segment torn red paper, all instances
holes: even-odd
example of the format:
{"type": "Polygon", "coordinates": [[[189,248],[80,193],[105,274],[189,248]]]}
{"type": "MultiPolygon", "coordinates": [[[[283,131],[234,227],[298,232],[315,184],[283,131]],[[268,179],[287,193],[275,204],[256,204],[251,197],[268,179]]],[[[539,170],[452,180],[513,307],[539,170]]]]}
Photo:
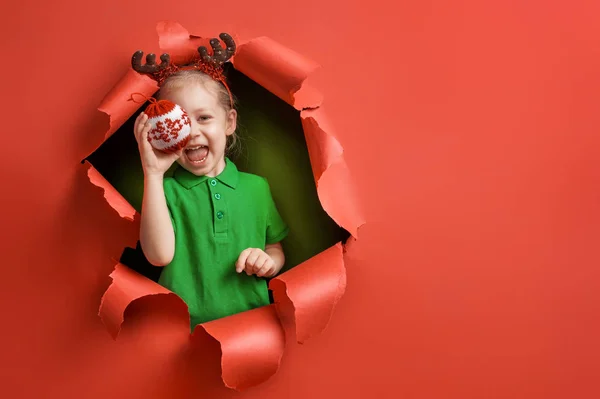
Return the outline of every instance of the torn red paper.
{"type": "Polygon", "coordinates": [[[328,324],[334,309],[337,303],[344,293],[346,285],[346,273],[344,265],[342,244],[338,243],[334,246],[308,260],[270,281],[269,287],[273,292],[278,311],[285,325],[291,322],[295,324],[296,338],[299,343],[304,343],[307,339],[323,330],[328,324]]]}
{"type": "MultiPolygon", "coordinates": [[[[210,38],[204,38],[195,35],[191,35],[184,27],[177,23],[172,21],[164,21],[157,24],[157,31],[159,38],[159,46],[161,51],[169,54],[172,62],[176,64],[190,64],[198,55],[198,47],[203,46],[207,47],[207,49],[211,49],[209,42],[210,38]]],[[[237,44],[237,38],[234,38],[237,44]]]]}
{"type": "Polygon", "coordinates": [[[91,164],[88,170],[88,177],[91,183],[103,189],[104,193],[104,197],[111,207],[118,212],[119,216],[128,220],[133,221],[136,214],[135,209],[127,201],[91,164]]]}
{"type": "Polygon", "coordinates": [[[278,369],[285,346],[285,335],[277,315],[275,305],[269,305],[196,326],[194,336],[198,335],[198,330],[203,330],[210,335],[220,343],[222,355],[221,359],[222,377],[223,381],[227,387],[238,390],[242,390],[263,382],[275,374],[278,369]]]}
{"type": "MultiPolygon", "coordinates": [[[[256,38],[244,43],[234,36],[237,46],[237,50],[232,60],[235,68],[289,104],[300,110],[307,107],[316,107],[321,104],[322,96],[318,90],[303,84],[305,79],[320,66],[311,60],[287,48],[267,37],[256,38]]],[[[169,21],[159,23],[157,27],[160,50],[169,54],[173,62],[183,64],[192,62],[198,54],[197,47],[202,46],[210,48],[209,39],[190,34],[187,30],[177,23],[169,21]]]]}
{"type": "MultiPolygon", "coordinates": [[[[109,117],[109,128],[105,135],[104,142],[117,130],[139,109],[140,104],[130,100],[133,93],[141,93],[148,97],[152,96],[158,89],[156,82],[149,77],[139,74],[132,69],[130,69],[103,99],[98,109],[109,117]]],[[[103,189],[105,198],[107,202],[114,210],[118,212],[119,216],[133,222],[136,211],[110,183],[90,164],[86,161],[89,166],[88,173],[88,177],[91,183],[103,189]]]]}
{"type": "Polygon", "coordinates": [[[359,209],[349,171],[343,158],[343,150],[340,144],[334,136],[322,108],[301,111],[301,119],[318,193],[321,204],[330,217],[350,233],[353,237],[357,238],[358,228],[365,222],[359,209]]]}
{"type": "Polygon", "coordinates": [[[98,109],[108,115],[110,119],[110,126],[105,136],[105,140],[109,137],[140,108],[140,104],[130,100],[133,93],[141,93],[147,97],[151,97],[158,89],[157,82],[145,75],[139,74],[130,68],[123,77],[111,90],[102,101],[98,109]]]}
{"type": "MultiPolygon", "coordinates": [[[[151,295],[176,295],[167,289],[145,277],[130,269],[119,262],[110,276],[114,280],[102,297],[99,312],[99,316],[112,336],[116,339],[120,331],[124,318],[125,311],[130,304],[139,299],[151,295]]],[[[187,307],[182,301],[183,305],[187,307]]]]}
{"type": "MultiPolygon", "coordinates": [[[[298,341],[302,342],[323,330],[328,323],[335,307],[345,289],[346,277],[343,259],[343,246],[339,243],[271,281],[270,286],[274,293],[276,304],[209,322],[196,327],[191,342],[197,342],[193,337],[206,332],[220,343],[222,351],[222,378],[226,386],[239,390],[264,382],[278,370],[285,342],[285,333],[281,324],[293,323],[298,341]]],[[[343,157],[343,150],[320,107],[322,96],[320,92],[306,83],[307,78],[319,65],[264,36],[245,42],[238,41],[238,50],[232,61],[237,69],[295,108],[299,110],[320,202],[332,219],[355,237],[363,219],[357,207],[348,170],[343,157]]],[[[150,295],[176,295],[168,290],[119,263],[111,275],[113,282],[102,298],[99,315],[113,337],[117,337],[124,319],[125,311],[132,302],[150,295]]],[[[110,117],[110,126],[103,140],[108,138],[139,109],[140,105],[130,100],[131,94],[138,92],[150,97],[159,89],[155,81],[130,69],[103,100],[99,109],[110,117]]],[[[188,62],[197,55],[197,47],[203,45],[210,49],[208,39],[192,35],[176,22],[160,22],[157,27],[160,48],[176,63],[188,62]]],[[[92,183],[103,188],[108,203],[124,218],[132,221],[136,213],[131,205],[91,166],[88,175],[92,183]]]]}
{"type": "Polygon", "coordinates": [[[321,103],[322,97],[320,93],[314,89],[305,89],[301,97],[302,101],[299,102],[295,95],[301,88],[306,78],[320,66],[313,61],[289,49],[267,37],[259,37],[241,45],[232,60],[235,68],[298,110],[308,107],[315,107],[321,103]]]}

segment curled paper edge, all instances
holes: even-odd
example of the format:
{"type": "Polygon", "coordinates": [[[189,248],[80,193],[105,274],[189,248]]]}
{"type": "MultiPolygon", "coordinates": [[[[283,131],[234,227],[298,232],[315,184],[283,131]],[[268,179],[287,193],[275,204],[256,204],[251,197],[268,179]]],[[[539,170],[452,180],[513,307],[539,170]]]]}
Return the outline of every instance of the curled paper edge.
{"type": "MultiPolygon", "coordinates": [[[[150,98],[158,89],[156,82],[147,76],[139,74],[130,68],[127,72],[111,89],[103,99],[97,110],[107,115],[109,119],[109,127],[102,142],[98,145],[97,149],[140,108],[140,104],[131,101],[131,94],[136,93],[141,93],[150,98]]],[[[91,183],[103,189],[105,198],[108,204],[118,213],[121,218],[132,221],[137,213],[133,207],[93,166],[87,159],[86,162],[90,166],[88,170],[88,177],[91,183]]]]}
{"type": "Polygon", "coordinates": [[[346,285],[346,270],[344,264],[342,243],[338,243],[270,281],[269,287],[272,291],[280,318],[285,326],[293,325],[295,330],[297,342],[301,344],[313,336],[321,332],[326,328],[330,321],[336,306],[345,291],[346,285]]]}
{"type": "Polygon", "coordinates": [[[198,46],[204,46],[211,49],[209,42],[211,38],[205,38],[196,35],[190,34],[188,30],[180,24],[174,21],[159,21],[156,26],[156,30],[159,40],[159,47],[161,51],[169,54],[172,62],[176,64],[186,64],[191,63],[198,54],[198,46]]]}
{"type": "MultiPolygon", "coordinates": [[[[317,107],[322,103],[323,97],[319,91],[303,83],[310,74],[321,66],[317,63],[302,55],[265,36],[256,38],[243,42],[233,35],[238,44],[236,52],[231,61],[236,69],[284,101],[298,110],[317,107]]],[[[209,43],[210,38],[190,34],[188,30],[178,23],[173,21],[162,21],[157,24],[156,30],[159,37],[159,46],[162,51],[169,53],[174,63],[189,63],[197,54],[197,48],[202,45],[210,48],[209,43]]]]}
{"type": "Polygon", "coordinates": [[[322,108],[302,110],[300,114],[314,177],[320,202],[327,214],[339,225],[349,232],[356,239],[358,235],[358,230],[365,222],[357,202],[356,194],[353,189],[352,178],[343,156],[343,148],[332,133],[324,112],[322,108]]]}
{"type": "MultiPolygon", "coordinates": [[[[356,238],[358,229],[364,222],[357,212],[354,195],[335,195],[335,189],[346,186],[341,192],[345,194],[351,180],[344,160],[342,148],[323,121],[323,112],[319,109],[323,98],[322,94],[306,82],[307,77],[320,66],[269,38],[261,37],[239,45],[237,55],[231,60],[237,69],[301,112],[301,118],[307,143],[312,139],[312,151],[308,148],[320,202],[332,219],[356,238]]],[[[270,313],[282,318],[276,322],[283,338],[281,342],[285,342],[285,333],[281,325],[285,317],[291,316],[295,321],[298,340],[302,342],[323,330],[329,322],[335,306],[345,289],[345,270],[342,256],[341,261],[342,271],[335,290],[333,284],[330,292],[338,292],[331,301],[325,322],[311,325],[304,320],[304,306],[295,291],[296,280],[286,272],[272,282],[278,291],[279,302],[288,301],[293,312],[281,312],[281,306],[271,305],[266,307],[270,313]],[[278,283],[284,285],[283,292],[277,287],[278,283]],[[288,298],[288,286],[293,288],[288,298]]],[[[101,145],[126,121],[137,111],[140,105],[128,100],[132,92],[141,92],[150,98],[158,89],[157,82],[130,69],[111,90],[104,99],[98,109],[108,115],[110,122],[109,128],[101,145]]],[[[111,276],[114,281],[102,297],[99,314],[111,334],[116,339],[122,325],[127,307],[136,300],[149,295],[176,295],[139,274],[137,283],[147,287],[150,283],[157,286],[137,296],[119,291],[123,282],[117,270],[127,266],[118,264],[111,276]],[[109,309],[114,307],[118,304],[120,310],[114,315],[109,315],[109,309]]],[[[239,363],[226,347],[221,358],[223,370],[222,378],[226,386],[239,390],[262,383],[277,371],[283,352],[283,343],[277,362],[266,376],[248,382],[243,368],[232,366],[239,363]]],[[[133,220],[135,212],[129,203],[90,165],[92,172],[88,171],[92,183],[105,189],[105,199],[123,217],[133,220]],[[103,184],[95,184],[103,179],[103,184]]],[[[192,40],[195,44],[200,37],[191,35],[177,23],[167,26],[183,38],[182,33],[178,26],[185,30],[190,41],[181,40],[180,45],[189,47],[181,53],[187,55],[192,40]]],[[[309,265],[299,272],[313,283],[318,282],[322,273],[309,265]]],[[[211,326],[206,323],[200,329],[223,344],[216,336],[215,323],[211,326]]],[[[160,44],[164,45],[163,36],[169,34],[164,26],[157,26],[160,44]]],[[[339,244],[313,258],[335,249],[339,244]]],[[[237,314],[214,322],[226,321],[237,314]]],[[[274,324],[265,318],[265,326],[274,324]]],[[[337,265],[338,258],[333,259],[332,265],[337,265]]],[[[237,330],[243,336],[242,330],[237,330]]]]}
{"type": "MultiPolygon", "coordinates": [[[[131,304],[140,299],[148,296],[159,295],[172,295],[179,298],[176,294],[134,271],[119,262],[110,275],[113,281],[102,297],[98,314],[113,339],[117,339],[123,323],[126,310],[131,304]]],[[[187,305],[181,300],[182,305],[187,309],[187,305]]]]}
{"type": "Polygon", "coordinates": [[[263,36],[251,40],[240,45],[232,61],[236,69],[284,101],[298,110],[317,107],[321,104],[323,97],[319,91],[310,86],[303,86],[307,77],[321,66],[317,63],[269,38],[263,36]]]}
{"type": "Polygon", "coordinates": [[[132,206],[87,160],[86,163],[90,164],[87,175],[92,184],[103,189],[106,202],[118,213],[120,217],[133,222],[137,213],[132,206]]]}
{"type": "Polygon", "coordinates": [[[140,104],[130,100],[132,93],[141,93],[147,97],[151,97],[158,89],[157,83],[149,77],[138,73],[130,67],[127,72],[107,94],[103,99],[97,109],[109,116],[109,128],[105,135],[104,139],[100,145],[101,145],[119,128],[140,108],[140,104]]]}
{"type": "Polygon", "coordinates": [[[257,385],[267,380],[275,374],[279,368],[285,345],[285,333],[280,323],[275,305],[268,305],[212,321],[200,324],[195,327],[192,340],[201,330],[219,342],[221,350],[221,376],[224,383],[228,388],[240,391],[257,385]]]}

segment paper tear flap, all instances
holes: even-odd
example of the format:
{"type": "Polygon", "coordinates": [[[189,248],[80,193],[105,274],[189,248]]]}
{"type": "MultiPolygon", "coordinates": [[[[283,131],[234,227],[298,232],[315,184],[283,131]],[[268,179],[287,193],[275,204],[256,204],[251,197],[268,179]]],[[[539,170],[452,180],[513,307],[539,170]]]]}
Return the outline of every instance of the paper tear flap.
{"type": "Polygon", "coordinates": [[[91,183],[103,189],[104,193],[104,197],[108,203],[119,215],[119,216],[133,222],[136,212],[132,206],[91,164],[88,170],[88,177],[91,183]]]}
{"type": "Polygon", "coordinates": [[[357,237],[359,227],[364,224],[364,219],[359,208],[350,173],[343,157],[343,149],[333,133],[322,108],[306,110],[301,112],[301,119],[318,193],[319,199],[324,209],[332,219],[349,232],[353,237],[357,237]]]}
{"type": "MultiPolygon", "coordinates": [[[[288,320],[294,324],[297,340],[301,343],[326,328],[337,303],[345,290],[346,280],[342,243],[334,246],[270,281],[276,304],[259,308],[196,326],[192,339],[198,334],[208,334],[219,342],[222,350],[222,378],[226,386],[240,390],[262,383],[277,371],[285,347],[285,333],[282,325],[288,320]]],[[[320,106],[322,99],[320,92],[306,83],[306,78],[320,65],[266,37],[260,37],[239,45],[232,62],[238,70],[301,112],[300,116],[308,148],[319,199],[324,209],[335,222],[356,237],[358,228],[365,222],[358,209],[349,172],[343,157],[343,150],[326,120],[324,112],[320,106]]],[[[102,298],[99,315],[111,335],[116,338],[123,324],[125,312],[130,304],[138,299],[152,295],[177,295],[119,263],[110,276],[113,281],[102,298]]],[[[130,69],[105,97],[98,109],[110,116],[110,126],[105,136],[105,141],[138,110],[140,105],[130,100],[131,93],[138,92],[150,97],[158,90],[157,82],[130,69]]],[[[180,62],[196,54],[197,46],[208,44],[208,39],[192,35],[176,22],[162,22],[157,25],[160,47],[171,54],[173,61],[180,62]]],[[[136,211],[92,165],[87,173],[91,182],[104,189],[105,199],[121,216],[133,221],[136,211]]]]}
{"type": "Polygon", "coordinates": [[[289,320],[294,320],[297,342],[302,343],[312,336],[321,332],[328,324],[334,309],[345,290],[346,284],[346,273],[344,265],[342,244],[339,243],[324,251],[290,270],[271,280],[269,287],[272,290],[279,314],[286,326],[289,320]]]}
{"type": "Polygon", "coordinates": [[[278,369],[285,346],[285,334],[278,319],[275,304],[258,308],[199,325],[195,327],[194,336],[202,329],[220,343],[222,355],[221,359],[222,377],[223,381],[227,387],[238,390],[242,390],[262,383],[275,374],[278,369]]]}
{"type": "MultiPolygon", "coordinates": [[[[169,295],[178,296],[165,288],[132,270],[119,262],[110,276],[114,280],[102,297],[101,303],[99,311],[99,315],[112,337],[116,339],[120,331],[124,319],[124,315],[127,308],[131,303],[141,298],[151,295],[169,295]]],[[[183,305],[187,310],[187,305],[181,301],[183,305]]]]}

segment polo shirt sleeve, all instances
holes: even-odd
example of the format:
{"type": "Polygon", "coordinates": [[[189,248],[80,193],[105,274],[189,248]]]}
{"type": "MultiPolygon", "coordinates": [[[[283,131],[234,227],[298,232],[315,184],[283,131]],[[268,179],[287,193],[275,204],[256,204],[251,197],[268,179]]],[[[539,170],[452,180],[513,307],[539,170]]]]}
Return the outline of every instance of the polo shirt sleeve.
{"type": "Polygon", "coordinates": [[[267,214],[266,244],[274,244],[283,240],[289,234],[289,228],[280,215],[271,194],[270,187],[267,181],[265,179],[266,193],[266,197],[265,201],[267,214]]]}

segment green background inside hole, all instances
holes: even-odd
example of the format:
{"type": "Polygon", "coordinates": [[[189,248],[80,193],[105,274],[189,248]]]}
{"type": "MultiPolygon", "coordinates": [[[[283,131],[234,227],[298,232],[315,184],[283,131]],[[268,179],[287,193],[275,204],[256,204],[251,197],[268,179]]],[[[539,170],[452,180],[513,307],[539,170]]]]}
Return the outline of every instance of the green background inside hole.
{"type": "MultiPolygon", "coordinates": [[[[266,177],[271,185],[272,193],[280,213],[290,227],[290,233],[283,243],[286,256],[286,270],[306,260],[340,241],[345,241],[350,235],[335,223],[324,211],[318,199],[301,122],[299,112],[232,67],[227,72],[229,85],[238,102],[238,134],[241,144],[240,151],[230,156],[240,170],[266,177]]],[[[133,134],[133,123],[138,113],[136,113],[99,148],[87,159],[139,213],[141,209],[143,190],[143,173],[136,143],[133,134]]],[[[158,279],[160,268],[154,268],[145,261],[138,245],[136,250],[125,250],[121,261],[153,279],[158,279]]],[[[173,174],[171,169],[166,176],[173,174]]],[[[146,104],[139,109],[145,109],[146,104]]]]}

